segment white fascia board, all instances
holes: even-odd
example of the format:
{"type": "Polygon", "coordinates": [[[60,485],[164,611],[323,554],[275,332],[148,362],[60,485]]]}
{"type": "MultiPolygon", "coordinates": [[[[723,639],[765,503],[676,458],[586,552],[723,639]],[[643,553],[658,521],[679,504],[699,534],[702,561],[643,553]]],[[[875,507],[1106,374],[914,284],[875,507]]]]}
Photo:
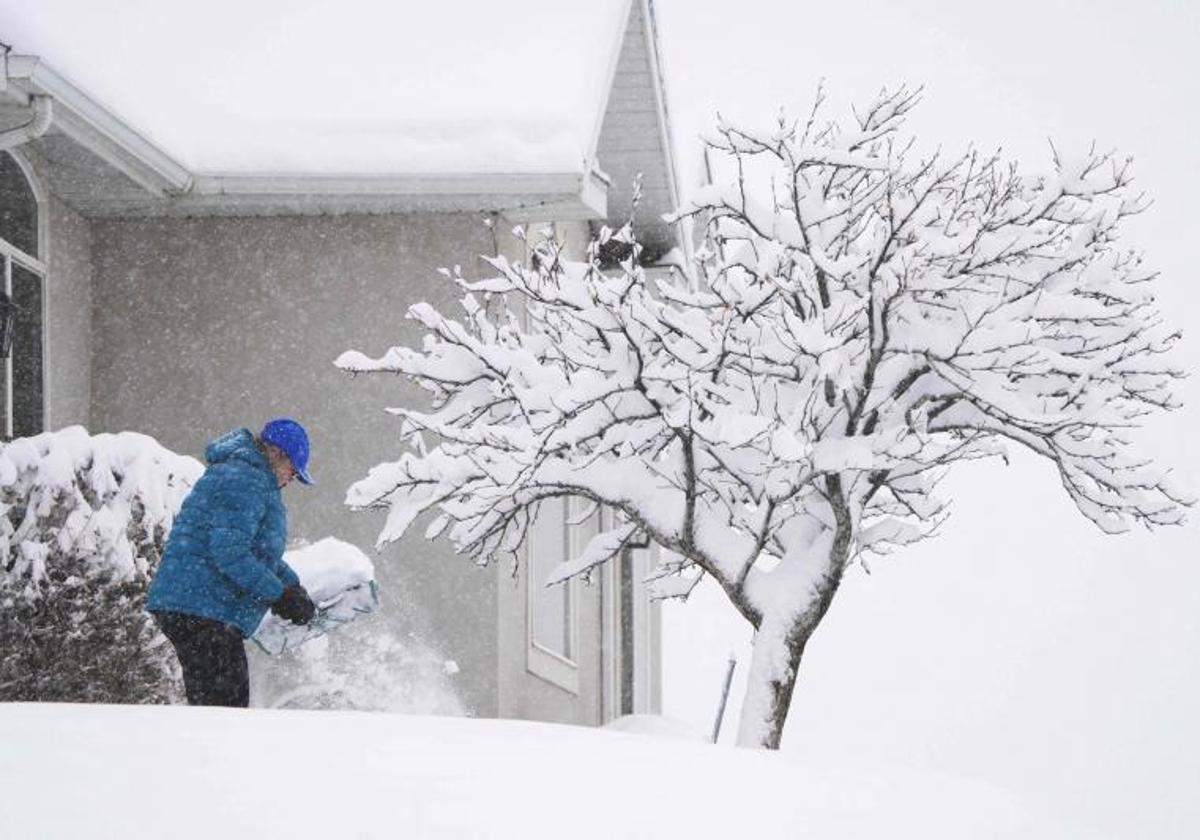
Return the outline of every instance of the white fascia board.
{"type": "Polygon", "coordinates": [[[246,215],[300,215],[357,213],[438,212],[501,212],[511,219],[575,221],[606,217],[608,182],[602,173],[592,171],[586,176],[579,173],[514,174],[370,175],[313,176],[302,174],[289,175],[211,174],[196,176],[192,189],[184,194],[135,200],[99,201],[90,206],[88,214],[99,217],[139,217],[197,215],[241,216],[246,215]]]}
{"type": "Polygon", "coordinates": [[[192,178],[187,169],[59,74],[36,56],[13,56],[8,59],[8,79],[26,93],[50,96],[55,102],[54,127],[97,155],[155,195],[185,192],[190,186],[192,178]]]}
{"type": "Polygon", "coordinates": [[[197,210],[237,212],[269,207],[326,208],[370,208],[374,212],[400,211],[422,209],[503,211],[508,215],[527,213],[534,217],[567,220],[602,218],[606,215],[608,180],[604,174],[590,167],[586,173],[485,173],[363,174],[333,175],[216,173],[197,175],[190,193],[170,200],[175,211],[197,210]]]}
{"type": "Polygon", "coordinates": [[[445,195],[516,194],[520,193],[576,195],[581,193],[584,179],[580,172],[561,173],[440,173],[418,174],[342,174],[326,175],[298,173],[294,174],[206,173],[195,176],[192,192],[198,195],[366,195],[445,195]]]}
{"type": "Polygon", "coordinates": [[[509,207],[498,207],[509,221],[520,223],[551,221],[581,221],[602,220],[607,217],[607,195],[611,181],[606,174],[593,167],[589,167],[586,176],[575,176],[577,187],[575,194],[558,201],[551,200],[538,203],[519,203],[509,207]]]}
{"type": "Polygon", "coordinates": [[[649,57],[650,71],[652,75],[656,110],[658,114],[663,147],[666,155],[667,173],[672,202],[677,206],[680,200],[674,155],[673,136],[666,99],[665,86],[658,46],[657,26],[654,15],[652,0],[636,0],[640,5],[643,16],[646,45],[649,57]]]}
{"type": "MultiPolygon", "coordinates": [[[[677,208],[681,201],[674,151],[674,141],[667,104],[665,86],[658,43],[657,26],[653,8],[653,0],[635,0],[639,5],[643,17],[646,46],[648,50],[650,69],[653,79],[653,90],[660,128],[662,143],[666,160],[666,172],[672,205],[677,208]]],[[[692,254],[692,242],[677,226],[676,237],[685,255],[692,254]]]]}
{"type": "Polygon", "coordinates": [[[582,203],[595,213],[592,218],[603,219],[607,217],[607,194],[611,184],[611,179],[608,175],[597,168],[589,166],[586,174],[583,179],[580,197],[582,203]]]}
{"type": "Polygon", "coordinates": [[[616,36],[610,48],[609,63],[607,70],[603,77],[603,88],[599,93],[599,106],[595,119],[588,155],[593,161],[597,158],[600,140],[625,40],[628,29],[630,16],[635,0],[626,0],[622,5],[622,12],[616,36]]]}

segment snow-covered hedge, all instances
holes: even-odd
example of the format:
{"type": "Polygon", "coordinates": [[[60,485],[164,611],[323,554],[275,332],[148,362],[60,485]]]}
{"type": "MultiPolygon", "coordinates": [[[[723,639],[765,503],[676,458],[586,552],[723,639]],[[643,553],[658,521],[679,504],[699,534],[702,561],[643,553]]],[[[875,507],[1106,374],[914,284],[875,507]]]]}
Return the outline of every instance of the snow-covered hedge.
{"type": "Polygon", "coordinates": [[[11,442],[0,449],[0,700],[41,700],[99,702],[163,702],[181,695],[175,657],[143,609],[146,589],[161,556],[175,514],[204,467],[196,460],[170,452],[148,436],[132,433],[90,435],[78,426],[11,442]]]}

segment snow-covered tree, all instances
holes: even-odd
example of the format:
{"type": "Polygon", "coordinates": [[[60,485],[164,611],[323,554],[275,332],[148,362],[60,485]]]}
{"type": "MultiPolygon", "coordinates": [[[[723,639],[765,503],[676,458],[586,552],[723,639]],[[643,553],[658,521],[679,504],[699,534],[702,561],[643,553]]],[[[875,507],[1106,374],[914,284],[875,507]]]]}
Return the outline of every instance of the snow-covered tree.
{"type": "Polygon", "coordinates": [[[881,97],[846,125],[822,121],[821,96],[807,120],[780,119],[764,133],[721,123],[707,145],[717,178],[677,214],[698,223],[705,236],[692,264],[655,283],[648,282],[630,229],[601,233],[583,262],[568,262],[556,241],[541,241],[527,265],[489,258],[495,275],[476,282],[450,273],[465,294],[457,320],[420,303],[409,312],[429,330],[422,350],[394,347],[379,359],[347,352],[337,362],[346,371],[406,373],[433,395],[432,410],[395,409],[414,450],[374,468],[348,492],[349,505],[390,511],[380,541],[397,540],[423,511],[436,512],[426,536],[446,533],[459,551],[484,564],[519,547],[542,499],[581,496],[614,511],[616,523],[560,568],[557,580],[585,572],[645,537],[665,549],[655,584],[661,596],[684,595],[707,573],[757,631],[739,743],[777,748],[805,646],[829,607],[849,564],[929,536],[946,515],[937,487],[951,465],[1021,446],[1051,462],[1077,509],[1105,532],[1180,523],[1184,500],[1149,463],[1131,453],[1129,433],[1148,413],[1176,406],[1166,354],[1177,335],[1164,326],[1152,298],[1153,272],[1117,242],[1121,221],[1144,206],[1131,190],[1128,161],[1093,152],[1072,160],[1054,153],[1051,173],[1031,178],[992,155],[917,157],[900,130],[918,95],[904,89],[881,97]],[[616,270],[604,270],[598,255],[614,241],[628,253],[616,270]]]}
{"type": "Polygon", "coordinates": [[[15,440],[0,449],[0,700],[148,703],[181,699],[182,687],[174,654],[144,609],[146,589],[161,556],[175,514],[203,467],[195,460],[167,451],[151,438],[132,433],[90,435],[81,427],[15,440]]]}

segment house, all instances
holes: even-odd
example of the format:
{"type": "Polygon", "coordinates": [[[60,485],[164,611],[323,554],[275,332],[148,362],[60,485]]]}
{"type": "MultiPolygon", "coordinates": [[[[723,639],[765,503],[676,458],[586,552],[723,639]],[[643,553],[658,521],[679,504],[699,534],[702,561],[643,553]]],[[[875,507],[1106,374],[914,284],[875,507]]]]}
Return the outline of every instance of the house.
{"type": "MultiPolygon", "coordinates": [[[[481,271],[476,255],[524,253],[513,227],[549,228],[578,255],[595,226],[628,219],[632,181],[641,172],[643,197],[636,223],[650,258],[683,244],[660,218],[677,201],[671,143],[650,0],[593,0],[588,4],[449,2],[439,4],[283,3],[144,4],[133,18],[73,0],[0,1],[5,52],[0,84],[0,252],[17,313],[14,349],[4,377],[4,432],[13,437],[80,423],[95,432],[131,429],[151,434],[172,450],[200,456],[209,437],[285,413],[303,420],[313,437],[316,487],[288,489],[292,535],[314,540],[329,535],[370,548],[382,523],[378,516],[346,510],[344,491],[373,465],[399,454],[398,426],[383,408],[423,397],[403,381],[349,377],[331,364],[347,348],[377,354],[421,335],[402,315],[417,300],[453,309],[454,292],[435,269],[460,263],[467,274],[481,271]]],[[[657,711],[660,694],[659,614],[641,585],[648,558],[635,551],[591,581],[550,588],[537,583],[587,533],[561,508],[543,510],[521,566],[480,569],[417,531],[377,557],[386,619],[456,663],[455,684],[470,714],[597,724],[625,713],[657,711]]]]}

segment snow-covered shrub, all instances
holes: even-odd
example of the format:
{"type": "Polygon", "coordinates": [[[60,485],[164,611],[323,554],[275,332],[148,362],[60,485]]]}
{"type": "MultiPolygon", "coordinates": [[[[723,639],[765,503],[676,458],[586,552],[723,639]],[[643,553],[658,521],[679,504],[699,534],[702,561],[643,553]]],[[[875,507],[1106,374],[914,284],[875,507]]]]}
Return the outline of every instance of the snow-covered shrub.
{"type": "Polygon", "coordinates": [[[476,281],[446,271],[462,292],[462,313],[452,317],[422,302],[408,313],[428,330],[422,348],[395,347],[379,358],[348,351],[337,362],[350,373],[406,373],[431,395],[431,408],[393,408],[413,449],[371,469],[347,494],[351,507],[389,512],[379,542],[395,541],[427,510],[429,539],[442,535],[480,564],[516,553],[542,500],[575,496],[612,510],[615,522],[557,570],[557,580],[580,575],[647,537],[662,548],[657,594],[684,596],[706,574],[757,632],[738,741],[777,748],[804,650],[852,563],[930,537],[947,514],[938,486],[952,465],[1022,447],[1050,463],[1076,508],[1104,532],[1179,524],[1187,501],[1164,472],[1134,453],[1128,432],[1150,413],[1178,406],[1168,353],[1176,338],[1154,304],[1151,268],[1119,242],[1123,221],[1145,205],[1132,189],[1128,161],[1092,151],[1074,160],[1055,154],[1051,171],[1033,178],[994,155],[916,158],[901,131],[917,94],[888,91],[844,123],[824,119],[818,103],[806,120],[781,118],[764,132],[721,123],[707,145],[715,180],[678,213],[677,222],[698,221],[705,235],[692,264],[654,283],[646,276],[631,229],[601,233],[582,262],[571,262],[552,238],[539,243],[528,266],[491,258],[492,276],[476,281]],[[615,238],[629,255],[615,271],[606,269],[599,252],[615,238]]]}
{"type": "Polygon", "coordinates": [[[16,440],[0,448],[0,700],[148,703],[177,699],[181,694],[176,657],[143,609],[146,590],[164,548],[173,519],[189,489],[204,469],[197,461],[168,451],[148,436],[132,433],[90,435],[81,426],[16,440]]]}

